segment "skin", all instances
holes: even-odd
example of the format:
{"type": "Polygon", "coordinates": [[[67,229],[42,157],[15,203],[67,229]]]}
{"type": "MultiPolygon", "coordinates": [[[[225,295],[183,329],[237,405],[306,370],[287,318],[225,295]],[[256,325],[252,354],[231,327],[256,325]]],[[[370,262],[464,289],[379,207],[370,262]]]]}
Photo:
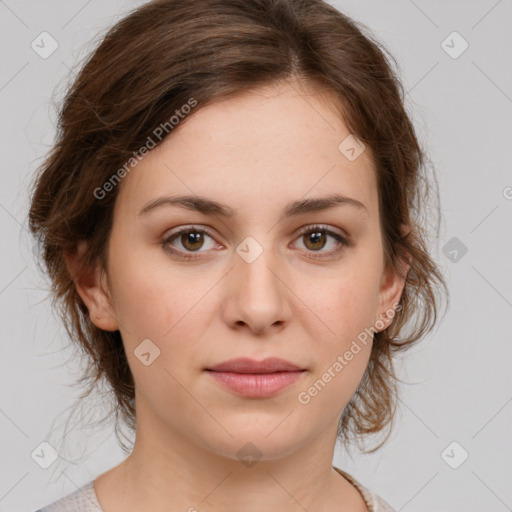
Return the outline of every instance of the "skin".
{"type": "MultiPolygon", "coordinates": [[[[296,397],[311,386],[348,349],[359,333],[383,320],[381,331],[393,321],[381,315],[399,302],[405,281],[402,276],[384,267],[376,178],[369,146],[354,162],[347,159],[337,147],[351,133],[319,90],[300,90],[295,82],[265,86],[192,112],[161,144],[151,151],[122,181],[115,208],[106,273],[97,268],[84,272],[74,281],[94,324],[105,330],[120,330],[136,385],[137,430],[134,451],[124,462],[95,479],[95,490],[104,511],[227,511],[260,512],[264,510],[366,511],[360,492],[331,467],[339,417],[359,384],[370,358],[371,340],[308,404],[301,404],[296,397]],[[295,383],[270,398],[244,398],[219,386],[203,369],[226,360],[245,356],[260,360],[270,356],[282,357],[307,370],[295,383]],[[145,204],[159,196],[197,194],[230,206],[237,213],[229,220],[173,206],[163,207],[143,216],[138,214],[145,204]],[[293,200],[326,196],[335,192],[354,198],[365,204],[366,211],[345,205],[282,219],[285,206],[293,200]],[[323,244],[298,233],[301,228],[323,223],[336,233],[347,235],[354,243],[333,255],[340,243],[329,234],[323,244]],[[182,236],[164,246],[163,241],[181,225],[210,228],[202,243],[187,244],[182,236]],[[138,345],[148,337],[160,350],[160,356],[147,367],[133,354],[138,345]],[[235,250],[248,235],[258,241],[264,252],[249,264],[235,250]],[[236,454],[248,441],[257,447],[262,457],[250,468],[240,461],[236,454]],[[196,254],[197,259],[185,260],[171,253],[169,246],[182,253],[196,254]]],[[[68,257],[71,272],[77,257],[68,257]]],[[[81,243],[77,256],[85,249],[81,243]]]]}

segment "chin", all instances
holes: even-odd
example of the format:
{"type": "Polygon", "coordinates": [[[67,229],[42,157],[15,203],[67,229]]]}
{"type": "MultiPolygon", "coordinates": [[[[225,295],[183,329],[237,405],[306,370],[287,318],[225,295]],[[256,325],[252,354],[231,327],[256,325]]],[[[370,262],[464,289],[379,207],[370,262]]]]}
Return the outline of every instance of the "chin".
{"type": "Polygon", "coordinates": [[[242,428],[237,430],[233,437],[230,437],[226,434],[212,443],[210,438],[206,443],[206,448],[211,452],[230,460],[245,463],[247,467],[251,467],[258,461],[272,461],[280,459],[294,452],[306,441],[302,439],[291,439],[288,431],[284,427],[282,432],[278,433],[277,429],[272,432],[275,428],[276,422],[274,425],[271,429],[259,430],[257,431],[253,428],[242,428]]]}

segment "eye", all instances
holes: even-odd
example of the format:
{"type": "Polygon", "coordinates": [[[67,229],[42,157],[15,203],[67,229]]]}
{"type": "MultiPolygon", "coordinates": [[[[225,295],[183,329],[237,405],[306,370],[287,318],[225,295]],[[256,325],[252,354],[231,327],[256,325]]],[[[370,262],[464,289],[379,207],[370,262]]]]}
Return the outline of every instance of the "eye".
{"type": "Polygon", "coordinates": [[[316,253],[320,252],[321,256],[307,254],[306,256],[312,258],[320,258],[337,255],[347,247],[351,245],[351,243],[347,238],[323,225],[314,225],[302,230],[298,240],[304,240],[305,250],[311,252],[316,253]],[[324,251],[323,250],[328,244],[330,237],[332,241],[331,244],[334,248],[324,251]]]}
{"type": "MultiPolygon", "coordinates": [[[[213,240],[207,229],[188,226],[180,228],[175,232],[163,240],[162,245],[169,247],[170,250],[179,257],[186,259],[191,259],[199,257],[189,253],[200,252],[206,252],[204,251],[198,251],[205,245],[205,236],[213,240]],[[177,241],[183,247],[178,249],[173,248],[173,242],[177,241]]],[[[213,247],[215,247],[215,243],[213,243],[213,247]]]]}
{"type": "MultiPolygon", "coordinates": [[[[207,252],[208,250],[217,247],[212,235],[210,235],[208,230],[201,227],[187,226],[178,229],[162,241],[162,246],[166,247],[174,254],[180,258],[188,260],[201,257],[201,253],[207,252]],[[211,239],[210,247],[206,247],[204,251],[199,250],[205,247],[205,236],[211,239]],[[175,248],[177,243],[182,247],[175,248]]],[[[305,239],[305,244],[306,257],[314,259],[319,258],[323,258],[336,255],[352,244],[350,240],[326,226],[320,225],[316,225],[305,228],[300,232],[298,240],[305,239]],[[331,239],[331,245],[335,247],[327,251],[321,250],[329,245],[329,239],[331,239]],[[310,253],[320,253],[320,255],[314,255],[310,253]]]]}

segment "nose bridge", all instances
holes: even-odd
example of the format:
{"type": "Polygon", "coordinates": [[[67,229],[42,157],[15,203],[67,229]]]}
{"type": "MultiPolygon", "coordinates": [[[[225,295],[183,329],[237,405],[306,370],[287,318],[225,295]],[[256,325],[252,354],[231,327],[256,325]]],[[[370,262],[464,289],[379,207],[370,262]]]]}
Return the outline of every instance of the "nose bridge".
{"type": "Polygon", "coordinates": [[[255,299],[258,295],[265,294],[268,301],[271,297],[269,295],[275,296],[279,294],[278,285],[275,268],[279,266],[277,260],[274,248],[272,244],[272,236],[267,236],[264,241],[262,236],[259,237],[260,242],[254,237],[248,236],[237,246],[236,251],[239,257],[237,262],[235,271],[238,275],[241,291],[248,292],[252,295],[256,294],[255,299]]]}
{"type": "Polygon", "coordinates": [[[259,330],[263,330],[277,322],[281,322],[287,319],[288,312],[286,292],[286,287],[283,283],[284,279],[280,275],[282,267],[279,262],[278,256],[271,243],[272,238],[269,234],[262,243],[255,238],[250,236],[243,240],[236,248],[237,256],[234,269],[230,273],[233,284],[232,292],[228,299],[231,303],[229,310],[236,316],[230,320],[237,322],[243,321],[253,328],[259,330]]]}

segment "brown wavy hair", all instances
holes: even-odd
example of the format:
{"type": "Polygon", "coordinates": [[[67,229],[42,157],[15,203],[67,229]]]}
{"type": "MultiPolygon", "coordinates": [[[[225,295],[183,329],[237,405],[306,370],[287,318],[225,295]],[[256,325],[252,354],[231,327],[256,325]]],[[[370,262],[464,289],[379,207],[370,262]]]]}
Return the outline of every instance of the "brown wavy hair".
{"type": "Polygon", "coordinates": [[[342,441],[360,440],[389,427],[388,437],[369,453],[379,448],[390,435],[397,404],[397,378],[393,365],[393,355],[412,346],[434,328],[439,308],[438,290],[448,291],[442,274],[429,253],[425,219],[437,213],[436,236],[439,229],[439,207],[431,201],[428,163],[404,104],[405,97],[395,59],[364,25],[355,22],[323,0],[154,0],[135,9],[110,28],[81,65],[59,109],[56,141],[34,178],[28,227],[36,239],[51,283],[52,305],[58,310],[70,338],[85,353],[88,364],[79,382],[88,384],[83,399],[101,382],[106,383],[115,409],[117,439],[124,451],[129,451],[117,434],[120,423],[135,431],[134,381],[125,354],[120,332],[107,332],[93,325],[64,260],[64,254],[73,252],[80,240],[89,242],[82,264],[106,266],[106,252],[118,187],[113,187],[100,201],[94,193],[143,146],[156,128],[166,122],[193,97],[198,102],[192,113],[205,106],[259,86],[293,78],[335,94],[343,108],[338,111],[350,131],[371,148],[378,182],[380,219],[386,265],[400,272],[406,260],[410,266],[400,304],[400,310],[389,327],[375,334],[369,363],[359,386],[340,418],[337,437],[342,441]],[[399,227],[411,225],[411,232],[404,236],[399,227]]]}

